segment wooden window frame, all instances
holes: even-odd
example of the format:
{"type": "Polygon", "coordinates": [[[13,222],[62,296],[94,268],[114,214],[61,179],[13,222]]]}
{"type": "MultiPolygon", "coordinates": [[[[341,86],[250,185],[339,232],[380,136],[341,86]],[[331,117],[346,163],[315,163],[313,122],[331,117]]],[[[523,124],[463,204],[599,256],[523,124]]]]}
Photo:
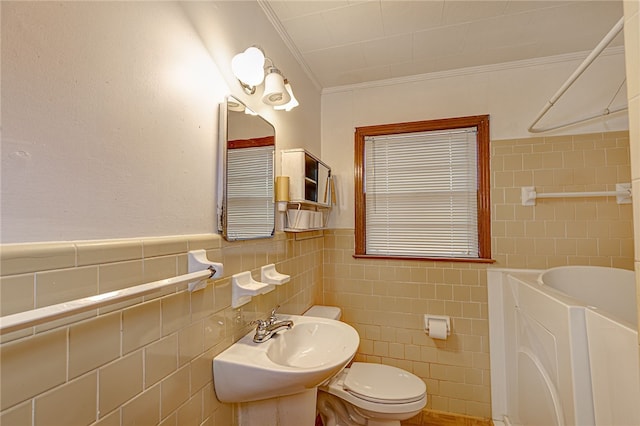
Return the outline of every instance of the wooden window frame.
{"type": "Polygon", "coordinates": [[[479,263],[493,263],[491,256],[491,226],[490,203],[490,146],[489,115],[471,116],[380,125],[357,127],[355,133],[354,178],[355,185],[355,252],[354,257],[360,258],[400,259],[405,260],[453,261],[479,263]],[[370,255],[366,253],[366,195],[364,191],[364,173],[365,137],[374,136],[465,128],[468,127],[477,127],[478,188],[477,211],[478,229],[478,257],[468,258],[440,257],[415,257],[370,255]]]}

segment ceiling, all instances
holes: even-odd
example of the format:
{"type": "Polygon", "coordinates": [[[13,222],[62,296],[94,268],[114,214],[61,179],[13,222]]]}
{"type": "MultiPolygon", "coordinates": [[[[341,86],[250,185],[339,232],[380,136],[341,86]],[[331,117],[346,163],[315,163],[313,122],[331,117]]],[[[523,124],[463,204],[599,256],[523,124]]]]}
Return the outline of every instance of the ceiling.
{"type": "MultiPolygon", "coordinates": [[[[344,1],[329,1],[261,0],[260,4],[293,53],[317,86],[324,89],[337,86],[350,85],[435,72],[551,56],[592,50],[623,15],[621,0],[543,1],[504,0],[496,1],[429,0],[407,1],[386,0],[344,1]]],[[[609,46],[622,46],[623,40],[620,33],[609,46]]]]}

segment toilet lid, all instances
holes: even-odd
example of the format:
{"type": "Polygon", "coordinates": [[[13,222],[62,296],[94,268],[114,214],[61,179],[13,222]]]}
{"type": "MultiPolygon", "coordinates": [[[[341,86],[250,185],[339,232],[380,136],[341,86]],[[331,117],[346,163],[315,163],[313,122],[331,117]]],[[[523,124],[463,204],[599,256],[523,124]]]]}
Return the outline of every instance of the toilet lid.
{"type": "Polygon", "coordinates": [[[413,402],[421,399],[426,394],[426,385],[420,378],[404,370],[394,367],[380,364],[362,363],[357,362],[352,364],[344,381],[344,389],[358,397],[372,402],[385,403],[398,403],[413,402]]]}

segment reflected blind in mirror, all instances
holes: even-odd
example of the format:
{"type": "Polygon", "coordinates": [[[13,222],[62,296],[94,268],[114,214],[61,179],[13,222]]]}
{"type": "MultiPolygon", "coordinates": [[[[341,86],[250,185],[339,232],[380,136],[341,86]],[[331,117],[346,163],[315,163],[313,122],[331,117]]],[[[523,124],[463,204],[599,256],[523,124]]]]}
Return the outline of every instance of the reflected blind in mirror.
{"type": "Polygon", "coordinates": [[[364,188],[366,195],[366,253],[371,255],[421,257],[478,257],[478,172],[476,127],[470,128],[376,136],[366,136],[365,141],[365,165],[364,188]]]}
{"type": "Polygon", "coordinates": [[[273,146],[236,149],[229,149],[227,153],[227,234],[231,237],[242,239],[258,238],[273,234],[274,230],[275,211],[273,197],[273,146]]]}

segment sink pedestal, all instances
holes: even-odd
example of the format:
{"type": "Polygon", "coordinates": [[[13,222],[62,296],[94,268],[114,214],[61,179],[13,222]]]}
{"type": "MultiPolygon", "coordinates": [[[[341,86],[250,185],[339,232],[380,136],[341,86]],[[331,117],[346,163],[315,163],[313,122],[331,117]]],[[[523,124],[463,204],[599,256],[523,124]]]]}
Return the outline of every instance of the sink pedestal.
{"type": "Polygon", "coordinates": [[[293,395],[243,403],[239,403],[238,418],[238,422],[239,426],[271,425],[286,426],[313,426],[315,423],[317,388],[313,388],[293,395]]]}

